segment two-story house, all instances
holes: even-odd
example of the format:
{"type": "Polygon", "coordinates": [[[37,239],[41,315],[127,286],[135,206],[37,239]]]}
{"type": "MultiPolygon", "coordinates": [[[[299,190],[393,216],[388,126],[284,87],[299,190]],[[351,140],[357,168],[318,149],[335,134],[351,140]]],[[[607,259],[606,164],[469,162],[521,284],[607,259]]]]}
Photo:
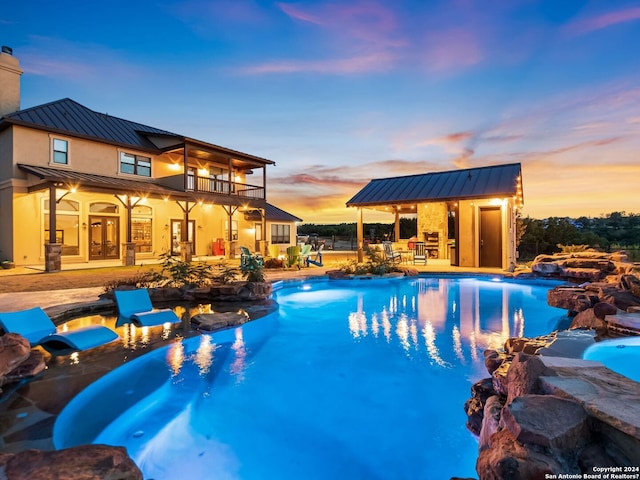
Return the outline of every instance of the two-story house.
{"type": "Polygon", "coordinates": [[[47,271],[61,270],[61,263],[94,262],[117,259],[128,265],[169,252],[190,261],[193,255],[223,255],[233,259],[240,244],[264,253],[268,243],[281,245],[283,250],[295,242],[297,217],[267,203],[267,166],[274,165],[274,161],[95,111],[67,98],[20,111],[20,64],[10,48],[3,46],[0,55],[0,260],[9,259],[20,265],[44,264],[47,271]]]}

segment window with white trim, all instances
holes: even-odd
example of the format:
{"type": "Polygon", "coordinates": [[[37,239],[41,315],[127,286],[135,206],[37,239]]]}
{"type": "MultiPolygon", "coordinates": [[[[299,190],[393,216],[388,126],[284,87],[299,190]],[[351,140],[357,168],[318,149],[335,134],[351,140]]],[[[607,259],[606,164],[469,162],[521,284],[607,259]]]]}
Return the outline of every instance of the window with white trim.
{"type": "Polygon", "coordinates": [[[52,163],[57,164],[68,165],[69,161],[68,154],[68,142],[69,141],[57,138],[52,138],[52,163]]]}
{"type": "Polygon", "coordinates": [[[271,224],[271,244],[286,244],[290,243],[290,224],[271,224]]]}
{"type": "Polygon", "coordinates": [[[148,177],[151,177],[151,158],[124,152],[120,152],[120,172],[130,174],[148,177]]]}

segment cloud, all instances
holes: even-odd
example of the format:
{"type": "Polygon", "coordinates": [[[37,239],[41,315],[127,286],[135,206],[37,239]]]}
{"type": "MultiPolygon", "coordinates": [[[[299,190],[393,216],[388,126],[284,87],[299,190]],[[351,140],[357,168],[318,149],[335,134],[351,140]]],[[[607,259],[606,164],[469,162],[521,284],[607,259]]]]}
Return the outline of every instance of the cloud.
{"type": "Polygon", "coordinates": [[[353,74],[375,72],[383,72],[391,69],[394,62],[392,56],[384,52],[379,52],[369,55],[346,58],[319,60],[289,60],[268,62],[251,66],[243,67],[235,71],[242,73],[252,75],[294,73],[346,74],[353,74]]]}
{"type": "Polygon", "coordinates": [[[21,66],[25,73],[52,78],[63,79],[72,83],[84,83],[116,78],[121,79],[144,78],[144,69],[122,58],[118,52],[99,45],[82,43],[74,43],[50,37],[32,36],[31,40],[32,44],[21,52],[21,66]]]}
{"type": "Polygon", "coordinates": [[[571,35],[581,35],[631,21],[640,20],[640,6],[611,12],[587,18],[577,20],[566,25],[564,30],[571,35]]]}

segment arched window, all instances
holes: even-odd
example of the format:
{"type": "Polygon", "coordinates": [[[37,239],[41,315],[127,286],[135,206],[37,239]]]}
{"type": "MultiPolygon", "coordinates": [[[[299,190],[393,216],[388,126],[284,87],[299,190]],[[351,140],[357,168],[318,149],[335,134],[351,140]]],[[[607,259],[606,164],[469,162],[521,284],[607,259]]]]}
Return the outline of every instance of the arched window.
{"type": "Polygon", "coordinates": [[[119,214],[119,206],[116,204],[105,202],[95,202],[90,205],[90,213],[111,214],[119,214]]]}

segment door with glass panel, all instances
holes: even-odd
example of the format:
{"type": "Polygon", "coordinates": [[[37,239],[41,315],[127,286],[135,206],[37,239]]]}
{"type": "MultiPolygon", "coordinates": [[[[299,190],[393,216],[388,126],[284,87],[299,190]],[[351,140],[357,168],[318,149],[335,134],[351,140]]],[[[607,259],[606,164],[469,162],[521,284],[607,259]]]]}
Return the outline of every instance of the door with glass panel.
{"type": "Polygon", "coordinates": [[[89,255],[89,260],[115,259],[119,258],[119,217],[97,216],[89,216],[89,222],[90,226],[89,233],[89,244],[90,248],[89,255]]]}
{"type": "MultiPolygon", "coordinates": [[[[180,242],[182,242],[182,233],[184,226],[184,220],[177,220],[171,219],[171,255],[180,255],[181,249],[180,242]]],[[[195,253],[195,220],[189,220],[188,229],[188,241],[192,243],[192,253],[195,253]]]]}

